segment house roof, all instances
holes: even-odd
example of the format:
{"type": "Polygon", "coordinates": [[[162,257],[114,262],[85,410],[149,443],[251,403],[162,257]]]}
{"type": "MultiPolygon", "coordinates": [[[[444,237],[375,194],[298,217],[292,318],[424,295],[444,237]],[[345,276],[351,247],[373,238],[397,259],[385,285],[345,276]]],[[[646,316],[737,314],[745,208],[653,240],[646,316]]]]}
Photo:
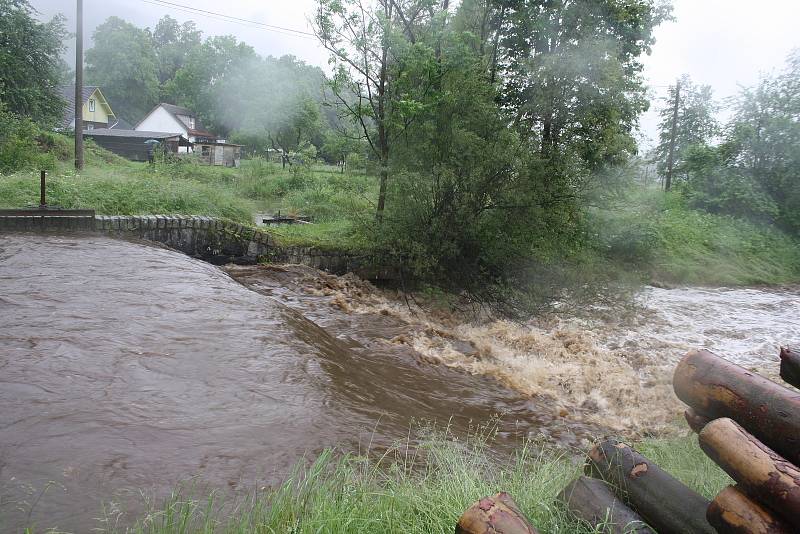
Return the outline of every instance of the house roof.
{"type": "MultiPolygon", "coordinates": [[[[58,87],[61,97],[67,102],[62,119],[61,127],[66,128],[70,128],[75,117],[75,85],[67,85],[58,87]]],[[[82,102],[85,103],[94,92],[99,90],[99,86],[88,85],[84,85],[82,89],[82,102]]],[[[106,101],[106,105],[108,108],[109,114],[115,116],[115,115],[106,101]]]]}
{"type": "Polygon", "coordinates": [[[132,130],[120,129],[116,128],[112,129],[104,128],[96,128],[91,130],[84,130],[84,136],[111,137],[123,137],[149,139],[165,139],[173,137],[178,137],[182,136],[182,133],[170,133],[132,130]]]}
{"type": "Polygon", "coordinates": [[[158,103],[136,126],[137,128],[141,124],[155,111],[160,107],[172,115],[175,119],[177,121],[185,126],[189,135],[192,135],[206,137],[216,137],[213,133],[209,132],[202,124],[196,114],[191,110],[187,108],[167,103],[158,103]],[[195,128],[189,128],[178,116],[180,115],[191,117],[195,119],[195,128]]]}

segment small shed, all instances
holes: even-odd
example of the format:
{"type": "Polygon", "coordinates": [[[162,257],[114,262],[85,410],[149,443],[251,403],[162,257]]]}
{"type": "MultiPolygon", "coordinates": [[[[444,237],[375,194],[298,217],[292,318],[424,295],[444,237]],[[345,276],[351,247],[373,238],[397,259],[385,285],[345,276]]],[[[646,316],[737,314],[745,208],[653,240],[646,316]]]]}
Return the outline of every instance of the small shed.
{"type": "Polygon", "coordinates": [[[182,134],[118,129],[96,129],[84,131],[84,137],[90,137],[100,146],[118,155],[134,161],[148,161],[148,145],[144,142],[151,139],[159,141],[168,152],[178,153],[179,147],[187,147],[191,145],[182,134]]]}
{"type": "Polygon", "coordinates": [[[240,162],[242,145],[222,142],[196,142],[194,145],[194,153],[197,154],[202,162],[209,165],[232,167],[240,167],[240,162]]]}

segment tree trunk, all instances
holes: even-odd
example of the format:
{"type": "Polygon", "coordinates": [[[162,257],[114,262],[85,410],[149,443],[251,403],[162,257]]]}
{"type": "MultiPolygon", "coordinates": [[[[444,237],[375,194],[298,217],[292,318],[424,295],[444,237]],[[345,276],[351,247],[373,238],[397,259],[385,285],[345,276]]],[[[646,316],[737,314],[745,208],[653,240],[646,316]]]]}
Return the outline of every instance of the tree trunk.
{"type": "Polygon", "coordinates": [[[771,512],[758,503],[752,500],[736,487],[728,486],[720,492],[708,507],[707,516],[708,520],[714,527],[719,534],[790,534],[793,530],[777,518],[773,516],[771,512]]]}
{"type": "MultiPolygon", "coordinates": [[[[386,125],[387,113],[386,106],[388,75],[388,36],[384,34],[382,44],[381,59],[377,92],[377,110],[378,148],[380,161],[379,184],[379,195],[376,213],[376,219],[380,222],[383,217],[386,195],[388,176],[389,142],[386,125]]],[[[387,20],[391,20],[391,2],[384,2],[384,9],[387,20]]]]}
{"type": "Polygon", "coordinates": [[[455,534],[539,534],[524,515],[511,497],[505,491],[490,497],[486,497],[471,505],[462,515],[459,519],[455,530],[455,534]]]}
{"type": "Polygon", "coordinates": [[[709,418],[701,414],[698,414],[693,408],[688,408],[684,414],[686,420],[689,426],[694,432],[699,434],[703,427],[710,422],[709,418]]]}
{"type": "Polygon", "coordinates": [[[634,512],[616,497],[610,487],[603,481],[582,476],[572,482],[560,493],[558,497],[573,515],[595,527],[601,526],[603,532],[614,534],[657,534],[643,520],[639,515],[634,512]]]}
{"type": "Polygon", "coordinates": [[[771,508],[787,522],[800,530],[800,470],[757,440],[729,417],[711,421],[699,434],[699,443],[704,452],[735,480],[743,491],[771,508]]]}
{"type": "Polygon", "coordinates": [[[615,487],[618,495],[624,499],[647,523],[660,533],[715,534],[706,519],[706,511],[709,501],[684,485],[627,445],[613,440],[608,440],[595,446],[589,453],[587,472],[605,480],[615,487]]]}
{"type": "Polygon", "coordinates": [[[705,350],[689,352],[676,367],[673,384],[676,395],[696,411],[712,419],[731,417],[757,438],[796,465],[800,462],[800,394],[729,362],[705,350]]]}
{"type": "Polygon", "coordinates": [[[788,348],[782,348],[780,350],[780,358],[781,362],[780,367],[780,375],[783,380],[795,387],[800,388],[800,354],[788,348]]]}

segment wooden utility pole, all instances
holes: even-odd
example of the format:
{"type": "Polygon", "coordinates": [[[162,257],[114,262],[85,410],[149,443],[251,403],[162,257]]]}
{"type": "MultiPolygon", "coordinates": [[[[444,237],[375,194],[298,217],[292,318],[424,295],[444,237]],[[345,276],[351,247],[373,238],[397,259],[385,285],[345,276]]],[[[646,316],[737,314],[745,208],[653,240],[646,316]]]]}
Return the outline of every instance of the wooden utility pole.
{"type": "Polygon", "coordinates": [[[671,188],[674,165],[674,155],[676,142],[678,119],[680,100],[681,81],[678,78],[675,88],[675,95],[671,133],[666,175],[665,184],[665,191],[669,191],[671,188]]]}
{"type": "Polygon", "coordinates": [[[82,170],[84,166],[83,139],[83,127],[82,114],[83,100],[82,96],[83,92],[83,0],[77,0],[76,41],[75,87],[75,97],[74,101],[75,113],[74,127],[75,137],[75,166],[76,170],[82,170]]]}

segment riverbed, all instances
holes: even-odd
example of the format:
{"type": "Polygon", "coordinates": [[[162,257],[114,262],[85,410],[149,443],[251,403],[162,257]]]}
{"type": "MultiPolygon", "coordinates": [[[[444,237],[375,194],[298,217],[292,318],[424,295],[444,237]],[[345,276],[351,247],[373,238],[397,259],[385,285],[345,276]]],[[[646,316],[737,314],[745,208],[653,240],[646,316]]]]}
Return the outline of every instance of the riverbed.
{"type": "Polygon", "coordinates": [[[468,322],[462,315],[424,309],[350,276],[336,277],[298,266],[216,267],[160,247],[95,236],[11,235],[0,237],[0,467],[0,525],[12,531],[24,524],[80,532],[105,525],[96,518],[127,524],[146,507],[141,495],[162,497],[183,482],[236,495],[282,482],[295,463],[331,447],[368,454],[409,438],[420,425],[447,427],[454,436],[466,435],[482,424],[497,429],[497,451],[511,450],[525,438],[539,438],[565,448],[580,449],[599,436],[667,432],[681,410],[669,387],[670,369],[688,347],[705,346],[749,367],[771,369],[779,344],[800,339],[798,289],[645,289],[638,297],[637,312],[623,316],[601,309],[592,317],[556,316],[523,323],[492,319],[468,322]]]}

